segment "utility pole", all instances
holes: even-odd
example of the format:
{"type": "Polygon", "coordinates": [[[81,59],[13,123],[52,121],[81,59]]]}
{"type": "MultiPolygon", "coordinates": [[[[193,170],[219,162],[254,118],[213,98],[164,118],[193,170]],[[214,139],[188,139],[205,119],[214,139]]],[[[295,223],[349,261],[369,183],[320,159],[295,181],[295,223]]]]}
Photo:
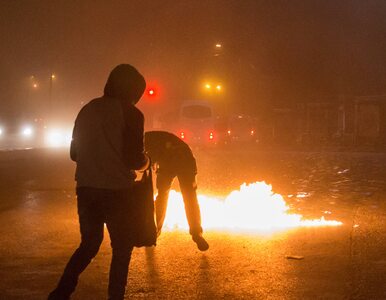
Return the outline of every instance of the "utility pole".
{"type": "Polygon", "coordinates": [[[51,121],[53,117],[53,106],[54,108],[53,101],[52,93],[53,91],[53,81],[55,78],[55,74],[53,74],[52,72],[50,73],[49,84],[49,117],[51,121]]]}

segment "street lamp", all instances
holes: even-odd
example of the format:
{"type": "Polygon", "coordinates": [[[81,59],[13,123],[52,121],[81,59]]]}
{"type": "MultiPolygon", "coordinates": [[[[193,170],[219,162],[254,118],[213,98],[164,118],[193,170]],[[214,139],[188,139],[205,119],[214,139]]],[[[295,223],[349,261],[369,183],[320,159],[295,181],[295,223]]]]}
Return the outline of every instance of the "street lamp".
{"type": "Polygon", "coordinates": [[[53,73],[52,72],[50,76],[49,89],[49,110],[50,116],[52,119],[53,107],[52,93],[53,85],[53,80],[56,79],[56,75],[53,73]]]}
{"type": "Polygon", "coordinates": [[[219,57],[222,53],[223,51],[222,47],[224,46],[220,43],[216,43],[214,48],[215,48],[213,52],[214,52],[213,54],[215,57],[219,57]]]}
{"type": "Polygon", "coordinates": [[[205,82],[203,86],[205,92],[212,93],[218,93],[222,91],[223,87],[221,84],[221,83],[214,84],[213,82],[205,82]]]}

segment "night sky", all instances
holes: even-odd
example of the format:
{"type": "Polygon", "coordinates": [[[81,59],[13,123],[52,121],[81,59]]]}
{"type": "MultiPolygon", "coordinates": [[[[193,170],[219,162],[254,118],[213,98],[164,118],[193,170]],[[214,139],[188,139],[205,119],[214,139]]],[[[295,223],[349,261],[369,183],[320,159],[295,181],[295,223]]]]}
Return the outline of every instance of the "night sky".
{"type": "Polygon", "coordinates": [[[0,8],[0,116],[21,112],[32,106],[36,112],[47,103],[50,73],[54,73],[57,77],[53,84],[53,98],[57,107],[70,113],[78,110],[82,102],[101,95],[109,71],[118,63],[132,63],[144,74],[149,83],[159,89],[155,106],[174,106],[183,99],[206,97],[200,88],[204,80],[211,79],[222,83],[224,87],[222,95],[213,96],[212,100],[236,110],[247,110],[255,113],[262,112],[266,108],[296,102],[305,102],[322,96],[351,95],[373,95],[386,94],[386,1],[281,1],[221,0],[199,1],[193,0],[111,1],[85,0],[79,1],[57,0],[1,0],[0,8]],[[215,49],[215,43],[221,43],[223,47],[220,53],[215,49]],[[32,81],[40,82],[37,89],[32,89],[32,81]]]}

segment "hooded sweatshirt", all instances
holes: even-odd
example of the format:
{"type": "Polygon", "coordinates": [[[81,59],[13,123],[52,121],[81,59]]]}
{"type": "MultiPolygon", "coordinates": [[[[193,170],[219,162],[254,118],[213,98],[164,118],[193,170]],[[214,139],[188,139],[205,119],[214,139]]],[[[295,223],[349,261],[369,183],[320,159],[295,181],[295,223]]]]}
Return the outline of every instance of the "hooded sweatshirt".
{"type": "Polygon", "coordinates": [[[135,177],[135,170],[146,168],[148,160],[144,153],[143,135],[144,125],[144,116],[134,105],[142,95],[145,88],[145,82],[142,76],[136,69],[129,65],[119,65],[111,72],[105,87],[104,96],[92,100],[83,107],[76,118],[70,152],[71,158],[77,163],[75,177],[78,187],[88,187],[117,190],[130,188],[133,184],[135,177]]]}

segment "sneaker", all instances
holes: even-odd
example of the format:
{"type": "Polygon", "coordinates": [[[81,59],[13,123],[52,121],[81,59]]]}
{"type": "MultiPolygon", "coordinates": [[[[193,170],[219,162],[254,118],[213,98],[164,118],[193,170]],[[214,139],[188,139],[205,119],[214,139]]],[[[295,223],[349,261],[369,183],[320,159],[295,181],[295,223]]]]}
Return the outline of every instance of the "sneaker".
{"type": "Polygon", "coordinates": [[[198,249],[201,251],[205,251],[209,249],[209,245],[206,240],[201,236],[203,235],[193,235],[192,237],[193,241],[197,244],[198,249]]]}

